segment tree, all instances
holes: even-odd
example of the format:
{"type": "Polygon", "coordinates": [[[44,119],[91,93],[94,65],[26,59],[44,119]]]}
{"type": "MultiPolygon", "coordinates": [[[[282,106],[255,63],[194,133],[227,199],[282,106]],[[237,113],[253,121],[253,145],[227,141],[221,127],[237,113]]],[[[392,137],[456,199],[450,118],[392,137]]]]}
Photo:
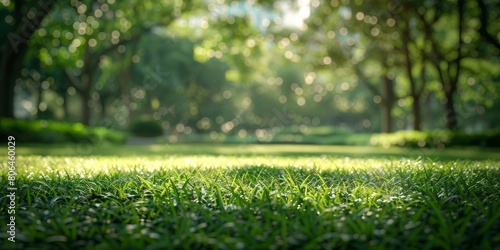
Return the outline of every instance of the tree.
{"type": "Polygon", "coordinates": [[[334,1],[315,6],[316,3],[312,3],[313,12],[308,22],[312,39],[315,40],[315,47],[327,46],[329,60],[336,62],[335,66],[348,67],[373,94],[379,98],[385,114],[385,124],[389,124],[391,106],[394,102],[394,86],[383,76],[387,71],[400,76],[397,79],[399,83],[404,83],[406,92],[400,94],[399,98],[407,97],[411,98],[414,129],[421,130],[421,98],[429,94],[428,83],[438,80],[445,98],[444,107],[447,119],[447,129],[458,129],[457,114],[455,107],[455,96],[464,72],[464,60],[486,61],[497,60],[490,58],[498,52],[483,45],[489,44],[491,48],[496,48],[497,41],[489,34],[499,28],[491,24],[493,2],[486,6],[483,0],[468,2],[461,0],[454,2],[433,1],[417,2],[408,0],[402,1],[380,1],[376,3],[362,4],[362,1],[334,1]],[[373,75],[379,75],[381,81],[375,81],[365,73],[369,67],[381,68],[373,75]],[[386,94],[381,96],[380,87],[385,90],[386,94]],[[481,25],[477,25],[477,20],[481,20],[481,25]],[[481,36],[485,42],[481,42],[481,36]]]}
{"type": "MultiPolygon", "coordinates": [[[[495,17],[492,17],[491,12],[500,9],[500,2],[497,1],[496,4],[491,3],[489,7],[484,0],[477,0],[478,6],[480,11],[479,16],[480,23],[481,23],[480,27],[479,32],[482,38],[488,43],[492,45],[497,49],[497,54],[500,50],[500,41],[491,34],[489,30],[491,28],[491,22],[496,22],[495,17]]],[[[498,32],[498,25],[495,30],[498,32]]],[[[462,1],[460,4],[464,4],[462,1]]],[[[497,15],[499,13],[494,13],[497,15]]]]}
{"type": "Polygon", "coordinates": [[[2,85],[0,93],[0,117],[14,117],[14,89],[16,79],[21,69],[28,48],[28,44],[36,30],[42,25],[42,22],[53,9],[57,2],[56,0],[38,1],[28,1],[7,1],[8,5],[0,7],[0,14],[1,20],[6,20],[0,24],[1,29],[0,36],[0,81],[2,85]]]}
{"type": "MultiPolygon", "coordinates": [[[[423,36],[420,31],[420,27],[414,24],[415,17],[412,12],[402,11],[392,16],[396,20],[397,26],[401,32],[400,48],[404,58],[404,68],[409,84],[409,95],[412,100],[412,109],[414,130],[421,130],[421,114],[420,101],[427,84],[427,77],[426,73],[427,61],[426,38],[422,40],[422,36],[426,37],[430,34],[425,33],[423,36]]],[[[415,5],[413,2],[404,2],[401,7],[405,10],[414,10],[422,7],[420,3],[415,5]]]]}
{"type": "Polygon", "coordinates": [[[489,24],[489,17],[487,9],[494,9],[492,4],[487,8],[483,0],[471,1],[457,0],[457,4],[449,3],[445,4],[439,1],[433,1],[422,7],[422,12],[416,12],[423,27],[425,38],[430,44],[430,48],[429,59],[434,69],[441,84],[445,99],[445,112],[447,120],[446,126],[448,129],[455,130],[459,128],[459,122],[456,109],[456,94],[460,87],[466,88],[473,92],[472,88],[466,84],[460,85],[463,75],[474,67],[472,62],[481,63],[485,61],[494,62],[498,60],[498,47],[488,32],[489,24]],[[479,12],[477,12],[477,4],[479,5],[479,12]],[[479,25],[476,20],[482,21],[479,25]]]}
{"type": "Polygon", "coordinates": [[[340,69],[347,69],[357,76],[357,81],[365,87],[372,94],[374,102],[381,106],[381,126],[382,132],[392,132],[392,111],[397,98],[394,79],[398,70],[396,65],[401,61],[392,35],[395,30],[394,23],[385,7],[388,3],[374,3],[363,5],[352,3],[341,5],[335,0],[329,4],[325,3],[315,9],[308,21],[308,35],[312,39],[310,47],[326,47],[325,51],[320,51],[316,54],[321,57],[320,64],[330,66],[333,74],[340,69]],[[379,70],[371,70],[375,68],[379,70]]]}
{"type": "Polygon", "coordinates": [[[37,42],[44,44],[54,43],[63,45],[49,51],[48,63],[57,63],[60,67],[64,67],[71,86],[75,88],[81,98],[82,116],[81,122],[88,125],[91,121],[91,109],[89,103],[92,97],[97,74],[101,67],[102,59],[107,55],[115,51],[124,52],[126,44],[139,39],[144,34],[159,26],[168,26],[176,17],[169,12],[185,10],[186,6],[182,7],[163,6],[168,13],[162,13],[151,10],[158,7],[151,3],[135,2],[130,7],[130,3],[98,3],[91,1],[83,1],[81,2],[73,2],[72,6],[63,6],[51,15],[47,25],[41,27],[46,31],[41,33],[37,42]],[[140,25],[131,25],[136,22],[140,25]]]}

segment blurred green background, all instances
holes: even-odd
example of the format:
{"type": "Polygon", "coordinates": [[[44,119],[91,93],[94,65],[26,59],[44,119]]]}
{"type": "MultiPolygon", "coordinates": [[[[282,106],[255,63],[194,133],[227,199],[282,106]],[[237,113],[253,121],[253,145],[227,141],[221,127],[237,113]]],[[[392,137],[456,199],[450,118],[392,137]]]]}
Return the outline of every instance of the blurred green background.
{"type": "Polygon", "coordinates": [[[365,1],[361,0],[235,1],[180,0],[172,1],[103,0],[93,1],[20,1],[0,0],[0,131],[3,140],[10,134],[25,142],[86,142],[95,144],[104,141],[124,143],[134,137],[154,137],[157,143],[197,142],[268,143],[302,143],[428,147],[442,147],[453,145],[500,146],[500,22],[500,1],[477,0],[433,1],[365,1]],[[390,135],[378,133],[398,132],[390,135]]]}

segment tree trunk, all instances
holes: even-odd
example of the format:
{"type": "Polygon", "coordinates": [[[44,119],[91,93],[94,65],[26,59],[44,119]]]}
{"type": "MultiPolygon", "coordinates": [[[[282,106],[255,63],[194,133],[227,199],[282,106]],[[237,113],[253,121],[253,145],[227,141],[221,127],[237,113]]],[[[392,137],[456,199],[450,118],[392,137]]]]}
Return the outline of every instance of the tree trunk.
{"type": "Polygon", "coordinates": [[[20,49],[18,54],[14,53],[14,51],[6,50],[8,51],[2,50],[7,53],[2,55],[0,63],[1,70],[0,71],[0,82],[2,87],[0,93],[0,117],[14,118],[14,94],[15,80],[20,70],[20,63],[23,61],[19,58],[25,57],[24,56],[26,49],[24,46],[20,49]]]}
{"type": "Polygon", "coordinates": [[[426,117],[425,115],[426,123],[428,129],[434,129],[434,120],[435,120],[431,111],[432,111],[432,105],[433,93],[429,93],[425,98],[424,103],[425,103],[424,107],[426,111],[426,117]]]}
{"type": "Polygon", "coordinates": [[[454,104],[454,100],[453,98],[454,92],[452,91],[446,91],[445,94],[446,98],[446,102],[445,106],[446,110],[447,128],[450,130],[457,130],[458,128],[458,122],[455,108],[454,104]]]}
{"type": "Polygon", "coordinates": [[[394,105],[396,97],[394,90],[394,85],[392,79],[388,77],[389,65],[388,67],[387,61],[382,61],[384,68],[384,74],[380,80],[383,84],[383,89],[381,94],[377,86],[379,83],[376,84],[371,82],[364,74],[357,64],[353,67],[356,73],[361,79],[361,83],[365,85],[370,92],[375,96],[380,96],[382,100],[380,104],[381,119],[380,123],[381,127],[381,131],[384,133],[388,133],[392,132],[392,108],[394,105]]]}
{"type": "Polygon", "coordinates": [[[413,129],[416,131],[420,131],[421,129],[421,121],[420,102],[420,95],[416,95],[412,96],[413,100],[412,106],[413,120],[413,125],[414,125],[413,129]]]}
{"type": "Polygon", "coordinates": [[[108,106],[111,102],[113,100],[114,96],[108,93],[104,92],[103,93],[99,95],[99,99],[98,100],[101,107],[100,114],[99,119],[100,117],[100,125],[101,127],[104,123],[106,127],[107,126],[111,125],[103,122],[106,121],[108,116],[108,106]]]}
{"type": "Polygon", "coordinates": [[[91,114],[91,109],[88,102],[91,100],[90,88],[85,88],[85,89],[79,92],[81,100],[81,123],[88,126],[89,124],[90,126],[91,114]]]}
{"type": "MultiPolygon", "coordinates": [[[[456,93],[460,74],[461,70],[461,62],[463,58],[462,53],[462,47],[464,43],[462,38],[463,28],[463,23],[465,11],[465,0],[458,0],[458,46],[456,50],[458,54],[456,59],[454,60],[455,72],[453,75],[450,72],[450,64],[448,64],[448,68],[447,72],[450,76],[447,84],[443,81],[442,82],[444,93],[445,91],[446,102],[446,106],[445,104],[447,123],[447,128],[451,130],[458,130],[458,123],[457,116],[454,104],[454,94],[456,93]]],[[[444,78],[441,77],[442,81],[444,78]]]]}
{"type": "Polygon", "coordinates": [[[3,86],[0,92],[0,117],[10,118],[14,118],[14,86],[15,86],[13,78],[14,74],[13,71],[2,66],[2,69],[5,69],[5,71],[1,73],[0,80],[3,86]]]}
{"type": "Polygon", "coordinates": [[[61,95],[62,99],[63,97],[63,102],[62,106],[63,110],[63,118],[64,120],[68,119],[68,113],[69,115],[68,108],[68,96],[67,92],[66,92],[61,95]]]}
{"type": "Polygon", "coordinates": [[[380,106],[382,107],[381,112],[382,117],[381,124],[382,133],[388,133],[392,132],[392,105],[388,105],[384,104],[380,106]]]}
{"type": "Polygon", "coordinates": [[[57,0],[48,0],[46,1],[38,1],[35,7],[34,17],[28,22],[21,20],[27,16],[23,11],[23,9],[28,9],[28,7],[23,5],[22,1],[16,1],[14,7],[13,12],[9,13],[14,19],[15,26],[11,27],[7,32],[8,34],[6,38],[0,39],[0,83],[1,87],[0,96],[0,117],[14,118],[14,90],[16,77],[21,69],[24,57],[28,47],[28,43],[34,33],[40,26],[44,18],[52,9],[57,0]]]}
{"type": "Polygon", "coordinates": [[[385,97],[382,102],[382,124],[381,122],[382,128],[382,132],[384,133],[388,133],[392,132],[392,108],[394,105],[396,97],[395,97],[393,80],[386,75],[382,78],[384,78],[384,87],[385,97]]]}
{"type": "Polygon", "coordinates": [[[40,107],[43,100],[43,89],[40,82],[38,82],[36,83],[37,89],[37,93],[35,106],[37,111],[36,117],[38,118],[36,119],[41,119],[41,113],[44,111],[41,111],[40,107]]]}
{"type": "Polygon", "coordinates": [[[100,99],[101,109],[101,118],[102,120],[106,118],[107,114],[105,113],[107,113],[107,109],[106,104],[107,97],[104,97],[104,95],[101,95],[99,101],[100,99]]]}
{"type": "Polygon", "coordinates": [[[122,93],[122,101],[125,106],[126,106],[127,110],[127,116],[126,120],[127,122],[127,126],[132,123],[133,119],[132,101],[132,97],[130,91],[130,79],[128,75],[128,71],[131,70],[127,68],[122,70],[121,75],[120,73],[118,77],[119,79],[120,89],[122,93]]]}
{"type": "Polygon", "coordinates": [[[412,72],[413,66],[412,58],[410,53],[409,44],[411,40],[410,31],[409,20],[406,20],[406,24],[402,32],[403,34],[402,36],[403,48],[405,59],[405,66],[406,72],[410,85],[410,95],[413,100],[412,107],[413,119],[414,117],[413,124],[414,125],[413,130],[417,131],[421,130],[420,125],[421,121],[420,114],[420,101],[421,91],[417,91],[417,84],[412,72]]]}
{"type": "MultiPolygon", "coordinates": [[[[88,67],[84,67],[81,74],[77,76],[73,75],[73,72],[67,71],[65,72],[69,80],[68,82],[71,86],[75,88],[81,99],[81,123],[85,125],[90,125],[91,117],[91,109],[89,105],[89,101],[91,100],[91,93],[93,85],[93,74],[96,68],[87,66],[88,67]]],[[[86,63],[90,61],[86,56],[85,65],[90,65],[86,63]]]]}

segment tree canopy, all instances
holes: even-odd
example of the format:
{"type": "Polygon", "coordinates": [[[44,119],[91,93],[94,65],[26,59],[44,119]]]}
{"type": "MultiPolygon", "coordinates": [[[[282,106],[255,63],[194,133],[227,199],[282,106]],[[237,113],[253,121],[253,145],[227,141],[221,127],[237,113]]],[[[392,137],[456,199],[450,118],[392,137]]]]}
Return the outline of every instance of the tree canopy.
{"type": "Polygon", "coordinates": [[[361,132],[390,132],[407,129],[418,130],[447,129],[477,130],[498,127],[498,100],[500,45],[500,26],[496,21],[500,2],[481,0],[430,1],[388,0],[373,2],[359,0],[305,1],[134,1],[6,1],[0,3],[0,50],[1,66],[0,117],[56,119],[81,122],[90,125],[110,124],[124,129],[141,116],[149,116],[161,123],[163,128],[174,134],[206,133],[245,134],[264,129],[269,132],[292,127],[296,130],[319,125],[335,126],[361,132]]]}

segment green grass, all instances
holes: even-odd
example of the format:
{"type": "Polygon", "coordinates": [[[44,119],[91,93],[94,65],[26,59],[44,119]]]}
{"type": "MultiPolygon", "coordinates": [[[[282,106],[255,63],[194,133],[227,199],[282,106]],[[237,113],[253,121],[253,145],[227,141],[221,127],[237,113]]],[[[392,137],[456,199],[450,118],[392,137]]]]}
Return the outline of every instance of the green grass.
{"type": "MultiPolygon", "coordinates": [[[[5,240],[7,230],[1,230],[2,245],[26,249],[334,249],[498,249],[500,243],[500,160],[489,153],[469,150],[441,151],[429,156],[423,151],[371,151],[367,148],[351,148],[316,146],[264,145],[178,145],[146,147],[110,147],[103,144],[85,156],[77,156],[77,150],[61,147],[18,147],[17,152],[17,236],[15,245],[5,240]],[[478,160],[450,160],[453,154],[464,156],[467,151],[478,160]]],[[[6,157],[0,157],[2,166],[0,187],[6,188],[6,157]]],[[[0,214],[6,222],[7,198],[0,197],[0,214]]]]}
{"type": "MultiPolygon", "coordinates": [[[[180,144],[160,144],[148,146],[114,145],[106,144],[102,144],[95,146],[91,144],[82,143],[80,144],[53,144],[45,145],[35,144],[27,146],[23,145],[16,148],[19,155],[65,156],[141,156],[145,157],[156,156],[183,155],[223,155],[244,156],[267,155],[283,156],[296,158],[306,156],[321,156],[325,155],[339,157],[372,158],[402,157],[411,158],[419,158],[417,157],[429,158],[433,160],[453,160],[458,159],[467,160],[471,159],[476,160],[483,160],[487,159],[496,160],[500,160],[500,155],[497,149],[470,147],[462,148],[436,149],[420,148],[422,149],[390,148],[386,149],[370,146],[354,146],[320,145],[274,144],[269,145],[263,144],[228,144],[206,143],[180,144]]],[[[7,155],[4,153],[5,148],[1,148],[0,155],[7,155]]]]}

